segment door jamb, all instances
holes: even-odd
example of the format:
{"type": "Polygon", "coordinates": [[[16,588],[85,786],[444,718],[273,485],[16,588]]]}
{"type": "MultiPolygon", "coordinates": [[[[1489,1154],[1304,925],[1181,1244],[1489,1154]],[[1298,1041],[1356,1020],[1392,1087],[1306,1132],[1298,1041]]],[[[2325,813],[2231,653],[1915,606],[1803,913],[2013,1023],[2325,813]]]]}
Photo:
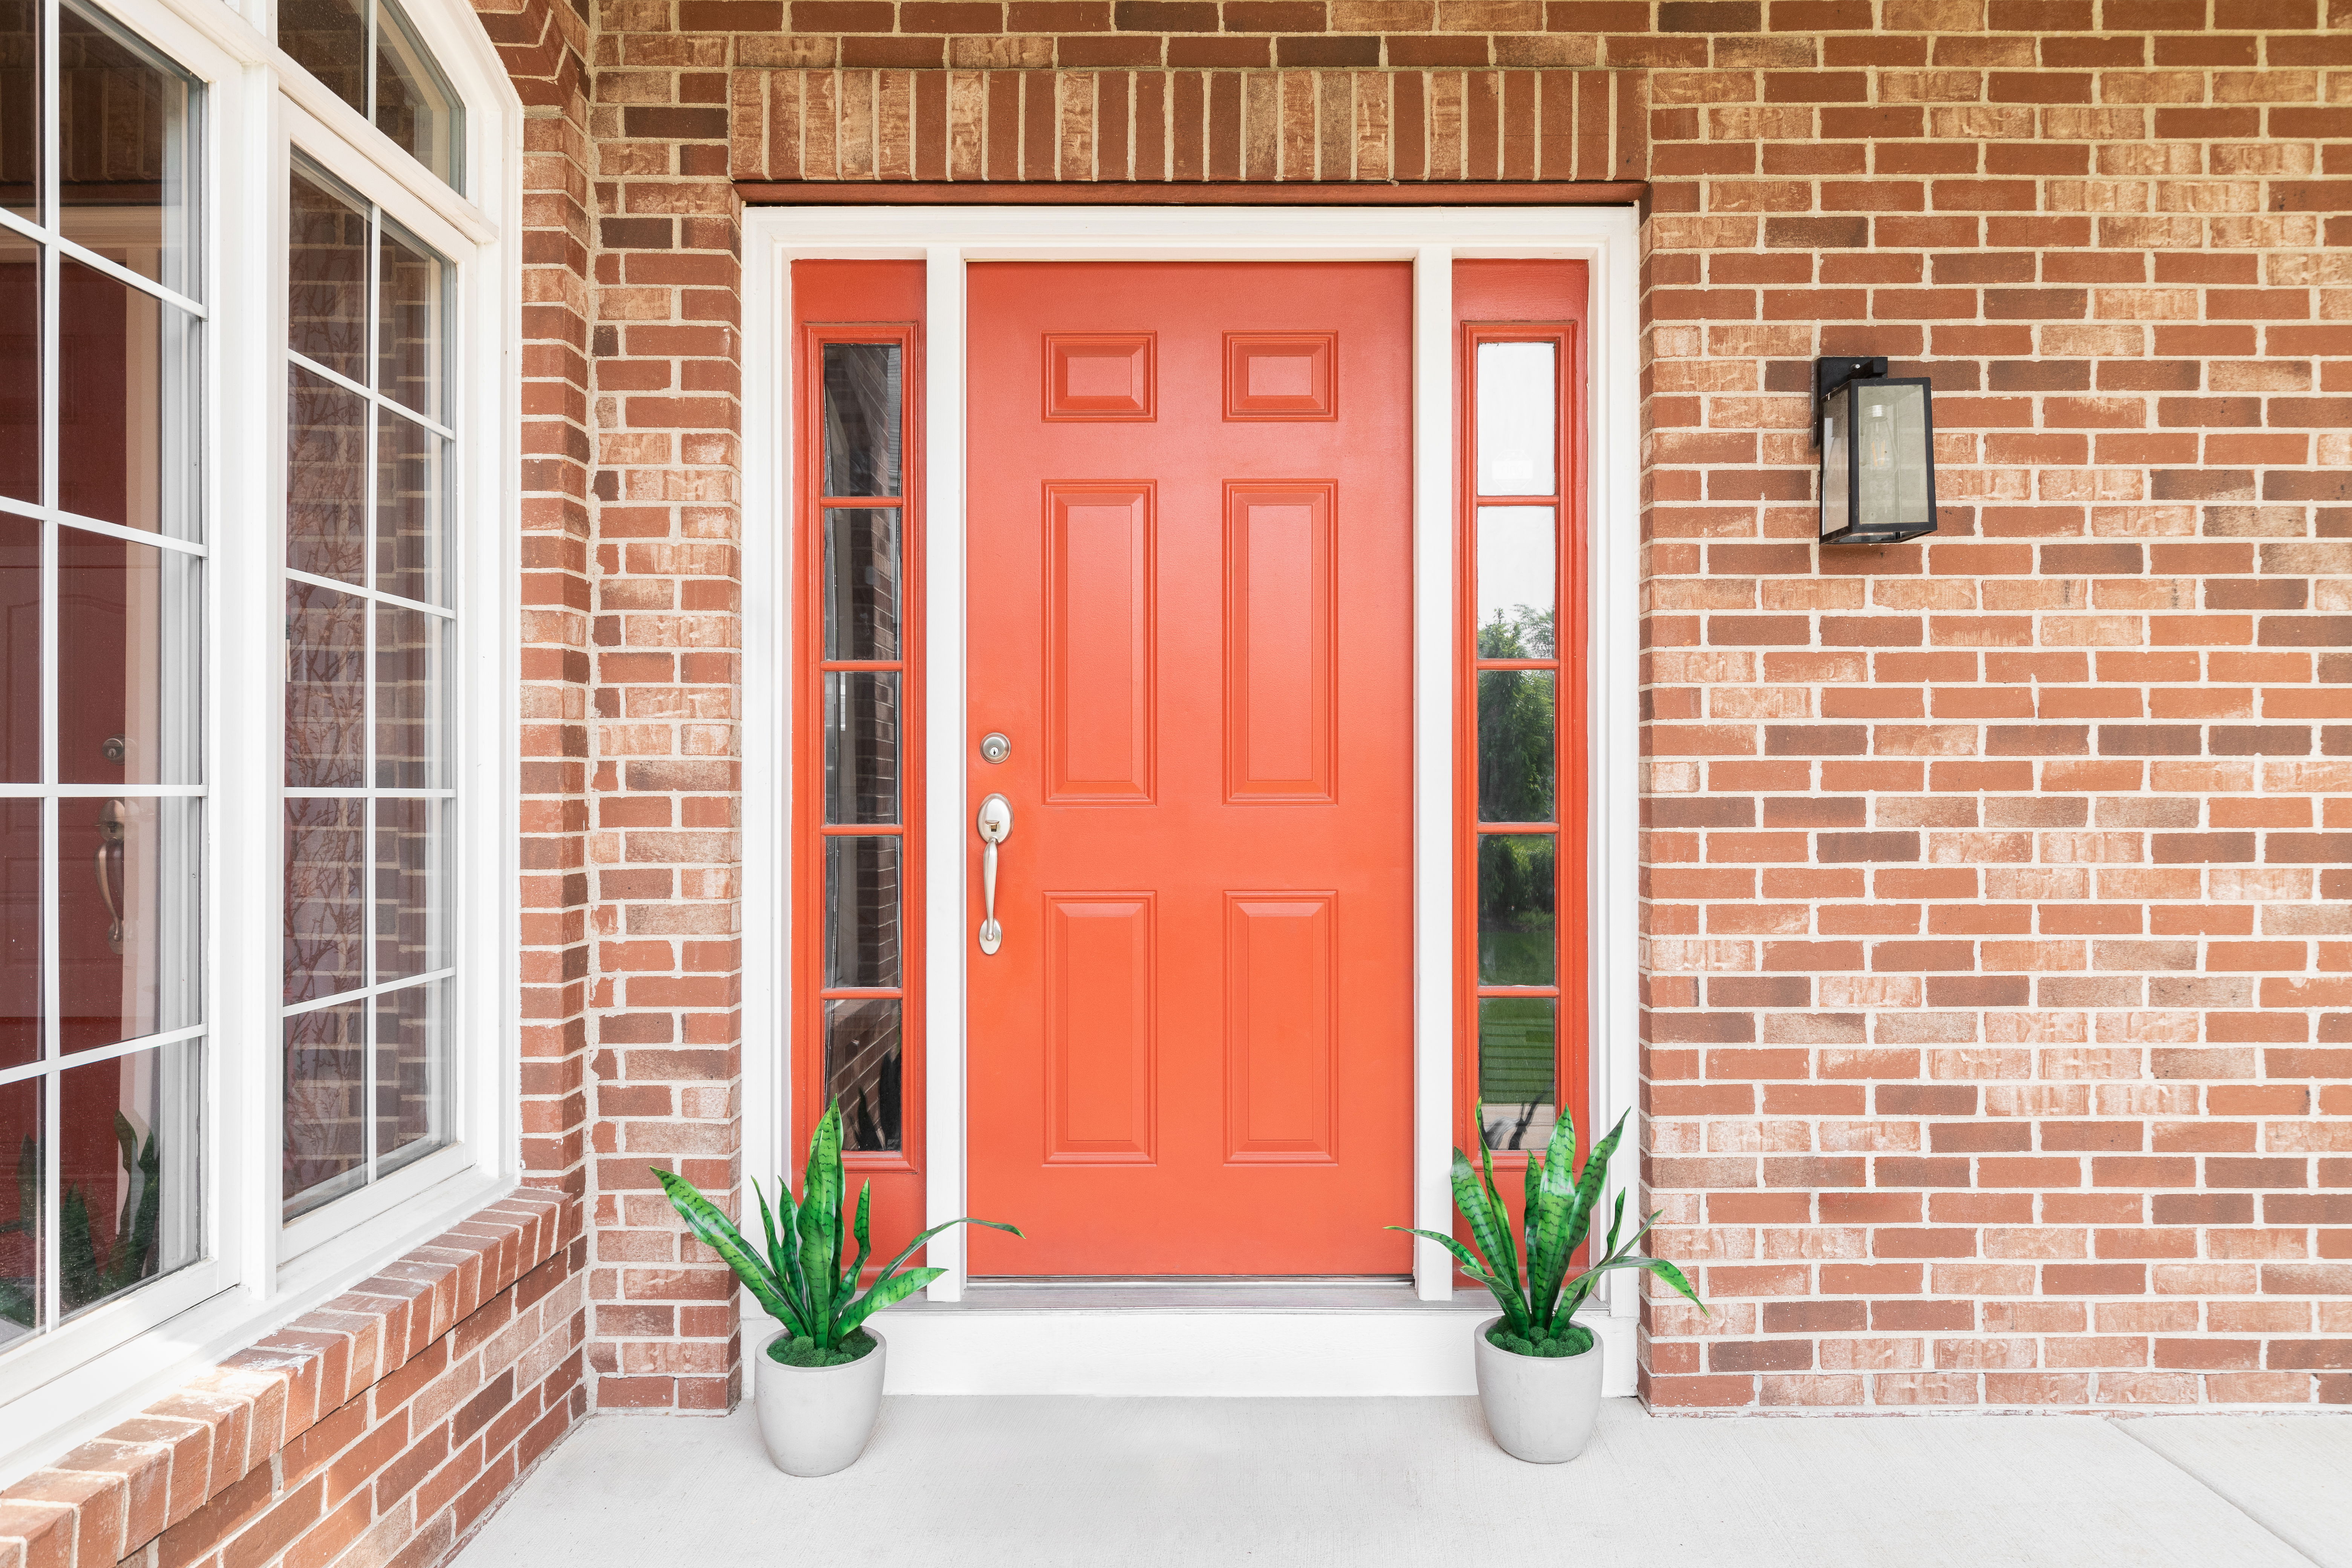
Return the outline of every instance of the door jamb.
{"type": "MultiPolygon", "coordinates": [[[[928,865],[961,867],[968,826],[964,627],[964,265],[977,260],[1408,260],[1413,263],[1414,1124],[1412,1224],[1450,1234],[1454,1052],[1454,497],[1452,262],[1458,258],[1566,258],[1591,263],[1588,509],[1591,551],[1589,1023],[1594,1118],[1605,1122],[1635,1106],[1637,1085],[1638,304],[1639,222],[1633,207],[1457,208],[754,207],[744,211],[743,686],[743,1153],[747,1174],[788,1171],[790,910],[789,618],[791,572],[790,262],[806,258],[922,258],[927,264],[925,435],[929,448],[927,807],[921,835],[928,865]]],[[[970,913],[961,875],[930,877],[926,902],[926,1211],[932,1224],[965,1212],[964,984],[970,913]]],[[[933,1240],[927,1260],[948,1270],[927,1292],[933,1301],[960,1300],[967,1279],[960,1229],[933,1240]]],[[[1450,1299],[1454,1263],[1433,1242],[1415,1241],[1414,1279],[1422,1300],[1450,1299]]],[[[1620,1275],[1603,1285],[1610,1317],[1636,1314],[1639,1290],[1620,1275]]],[[[1639,1164],[1622,1162],[1610,1188],[1632,1191],[1639,1164]]]]}

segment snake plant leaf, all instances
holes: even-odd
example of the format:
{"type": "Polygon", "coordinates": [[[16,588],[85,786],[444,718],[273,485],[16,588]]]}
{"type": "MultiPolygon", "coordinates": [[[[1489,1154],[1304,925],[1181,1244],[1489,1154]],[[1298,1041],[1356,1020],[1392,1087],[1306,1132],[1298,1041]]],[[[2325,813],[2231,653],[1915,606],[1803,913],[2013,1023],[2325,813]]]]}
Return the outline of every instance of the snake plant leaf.
{"type": "Polygon", "coordinates": [[[854,1235],[858,1246],[855,1260],[844,1273],[835,1292],[836,1299],[845,1302],[855,1294],[859,1279],[871,1250],[870,1232],[871,1183],[869,1179],[862,1187],[854,1222],[854,1235]]]}
{"type": "Polygon", "coordinates": [[[1624,1113],[1591,1152],[1577,1181],[1569,1224],[1568,1246],[1570,1252],[1586,1238],[1605,1179],[1610,1163],[1622,1136],[1630,1112],[1624,1113]]]}
{"type": "MultiPolygon", "coordinates": [[[[1538,1249],[1542,1161],[1532,1152],[1528,1152],[1524,1163],[1522,1221],[1525,1256],[1528,1260],[1531,1286],[1534,1277],[1534,1266],[1538,1249]]],[[[1540,1301],[1534,1303],[1540,1316],[1540,1301]]]]}
{"type": "Polygon", "coordinates": [[[1465,1154],[1454,1150],[1452,1182],[1455,1201],[1486,1262],[1485,1273],[1489,1279],[1507,1285],[1507,1294],[1496,1291],[1515,1329],[1532,1327],[1532,1318],[1519,1281],[1517,1260],[1510,1247],[1507,1218],[1498,1213],[1500,1204],[1490,1201],[1487,1190],[1483,1189],[1465,1154]]]}
{"type": "Polygon", "coordinates": [[[1583,1279],[1589,1280],[1604,1271],[1622,1268],[1640,1269],[1654,1274],[1699,1308],[1704,1315],[1711,1317],[1711,1311],[1678,1268],[1667,1259],[1651,1258],[1631,1258],[1602,1264],[1587,1272],[1583,1279]]]}
{"type": "Polygon", "coordinates": [[[786,1300],[771,1271],[759,1258],[724,1214],[691,1184],[671,1173],[657,1170],[654,1173],[672,1205],[696,1236],[721,1257],[768,1312],[800,1337],[807,1336],[807,1325],[786,1300]]]}
{"type": "Polygon", "coordinates": [[[1496,1279],[1458,1239],[1444,1233],[1412,1226],[1390,1226],[1383,1228],[1406,1233],[1437,1242],[1452,1254],[1468,1275],[1488,1289],[1505,1310],[1507,1318],[1516,1325],[1521,1321],[1522,1306],[1515,1287],[1496,1279]]]}
{"type": "Polygon", "coordinates": [[[780,1222],[755,1179],[751,1184],[761,1208],[770,1270],[780,1292],[791,1305],[804,1325],[807,1321],[807,1297],[799,1273],[795,1235],[797,1215],[788,1182],[779,1177],[776,1207],[782,1212],[780,1222]]]}
{"type": "Polygon", "coordinates": [[[1024,1234],[1014,1226],[967,1217],[949,1220],[925,1230],[913,1238],[899,1254],[880,1270],[877,1277],[876,1287],[894,1277],[900,1267],[932,1238],[957,1225],[975,1225],[1001,1230],[1019,1237],[1024,1234]]]}
{"type": "Polygon", "coordinates": [[[811,1321],[812,1337],[821,1349],[833,1350],[838,1342],[835,1289],[839,1269],[840,1213],[843,1190],[840,1120],[837,1102],[821,1115],[810,1142],[798,1215],[799,1262],[811,1321]]]}
{"type": "Polygon", "coordinates": [[[1557,1322],[1557,1304],[1574,1245],[1568,1231],[1573,1215],[1575,1130],[1572,1118],[1563,1108],[1549,1139],[1538,1190],[1529,1201],[1532,1217],[1528,1271],[1531,1314],[1538,1324],[1549,1330],[1557,1322]]]}
{"type": "Polygon", "coordinates": [[[1604,1244],[1603,1251],[1610,1257],[1616,1257],[1620,1252],[1618,1238],[1622,1227],[1627,1194],[1623,1188],[1617,1193],[1611,1223],[1604,1244]]]}
{"type": "Polygon", "coordinates": [[[840,1319],[839,1331],[845,1338],[874,1314],[906,1299],[943,1274],[945,1269],[926,1266],[879,1282],[845,1310],[840,1319]]]}
{"type": "Polygon", "coordinates": [[[1484,1194],[1490,1207],[1493,1225],[1503,1251],[1490,1259],[1495,1271],[1517,1285],[1522,1279],[1520,1261],[1507,1205],[1494,1179],[1491,1152],[1484,1134],[1483,1099],[1476,1102],[1474,1121],[1478,1131],[1479,1173],[1484,1194]]]}

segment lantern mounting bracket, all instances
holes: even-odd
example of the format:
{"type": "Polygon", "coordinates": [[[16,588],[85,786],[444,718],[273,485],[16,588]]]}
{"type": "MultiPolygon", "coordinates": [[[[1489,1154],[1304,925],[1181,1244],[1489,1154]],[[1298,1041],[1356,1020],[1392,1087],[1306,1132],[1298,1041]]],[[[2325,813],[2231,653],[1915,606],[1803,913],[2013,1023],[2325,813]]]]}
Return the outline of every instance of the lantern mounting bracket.
{"type": "Polygon", "coordinates": [[[1822,356],[1815,360],[1811,427],[1812,447],[1819,447],[1821,441],[1823,406],[1831,393],[1848,381],[1862,378],[1883,378],[1889,374],[1889,360],[1885,356],[1822,356]]]}

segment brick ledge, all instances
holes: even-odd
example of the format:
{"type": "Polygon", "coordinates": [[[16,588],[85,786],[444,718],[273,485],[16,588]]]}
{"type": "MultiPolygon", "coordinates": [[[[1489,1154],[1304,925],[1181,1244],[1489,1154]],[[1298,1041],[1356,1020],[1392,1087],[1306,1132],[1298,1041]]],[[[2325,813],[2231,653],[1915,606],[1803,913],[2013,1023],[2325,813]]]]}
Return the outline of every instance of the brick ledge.
{"type": "Polygon", "coordinates": [[[500,1199],[158,1402],[0,1493],[0,1568],[98,1568],[128,1558],[270,1462],[320,1421],[407,1366],[479,1310],[561,1253],[580,1231],[580,1210],[559,1194],[525,1188],[500,1199]]]}

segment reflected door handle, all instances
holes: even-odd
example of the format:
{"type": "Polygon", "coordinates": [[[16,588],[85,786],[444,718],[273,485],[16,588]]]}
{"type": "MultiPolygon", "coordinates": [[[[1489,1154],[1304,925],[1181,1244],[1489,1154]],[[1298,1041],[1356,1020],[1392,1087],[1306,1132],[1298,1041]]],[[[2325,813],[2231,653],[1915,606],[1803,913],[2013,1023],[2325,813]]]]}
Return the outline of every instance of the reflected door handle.
{"type": "Polygon", "coordinates": [[[106,942],[112,952],[120,956],[125,951],[125,929],[121,912],[115,897],[110,862],[120,862],[123,856],[127,831],[128,806],[121,799],[109,799],[101,808],[96,826],[100,840],[94,853],[94,873],[110,921],[106,942]]]}
{"type": "Polygon", "coordinates": [[[982,802],[976,821],[977,831],[983,843],[982,866],[984,917],[978,932],[979,946],[983,954],[995,954],[1001,944],[1003,931],[994,914],[999,845],[1009,837],[1013,823],[1013,811],[1004,795],[992,794],[982,802]]]}

